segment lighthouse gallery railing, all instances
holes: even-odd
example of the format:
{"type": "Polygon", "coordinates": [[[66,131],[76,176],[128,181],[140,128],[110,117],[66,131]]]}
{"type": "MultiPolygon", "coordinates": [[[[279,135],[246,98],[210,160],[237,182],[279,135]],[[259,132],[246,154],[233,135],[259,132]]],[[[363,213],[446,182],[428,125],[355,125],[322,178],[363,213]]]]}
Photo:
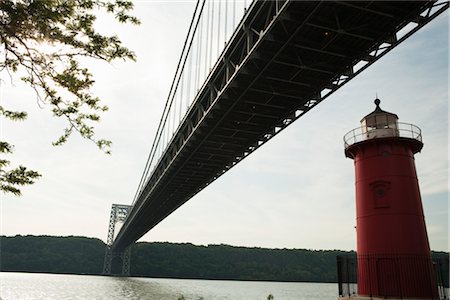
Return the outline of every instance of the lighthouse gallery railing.
{"type": "Polygon", "coordinates": [[[346,148],[356,143],[371,139],[377,138],[390,137],[398,137],[414,139],[422,142],[422,136],[421,129],[415,125],[407,123],[397,122],[399,123],[386,125],[381,128],[376,128],[369,130],[362,126],[354,129],[350,131],[344,135],[344,143],[346,148]]]}

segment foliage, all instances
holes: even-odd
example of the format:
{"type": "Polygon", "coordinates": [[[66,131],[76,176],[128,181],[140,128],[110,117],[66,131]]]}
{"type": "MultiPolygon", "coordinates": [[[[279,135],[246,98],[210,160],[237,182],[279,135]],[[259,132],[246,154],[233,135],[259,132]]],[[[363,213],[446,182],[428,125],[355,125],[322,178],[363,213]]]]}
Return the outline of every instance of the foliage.
{"type": "Polygon", "coordinates": [[[172,278],[243,280],[286,281],[321,282],[333,282],[337,281],[336,256],[350,253],[336,250],[330,251],[317,251],[301,249],[273,249],[238,247],[223,245],[197,246],[190,244],[154,243],[138,243],[132,247],[131,273],[136,276],[172,278]]]}
{"type": "MultiPolygon", "coordinates": [[[[27,170],[27,167],[22,166],[9,170],[4,169],[10,164],[10,161],[2,158],[0,158],[0,190],[5,192],[9,192],[17,195],[21,195],[20,189],[16,187],[34,183],[34,180],[41,176],[38,172],[31,170],[27,170]]],[[[27,114],[24,112],[17,112],[6,110],[0,105],[0,117],[2,116],[14,121],[21,121],[27,118],[27,114]]],[[[0,141],[0,153],[4,154],[8,154],[13,152],[13,146],[8,143],[4,141],[0,141]]]]}
{"type": "Polygon", "coordinates": [[[12,237],[0,237],[0,246],[1,260],[0,271],[7,271],[42,272],[55,273],[94,274],[99,274],[102,272],[105,249],[104,243],[98,239],[71,236],[67,237],[41,236],[18,236],[12,237]]]}
{"type": "MultiPolygon", "coordinates": [[[[68,122],[63,134],[52,144],[57,145],[64,144],[73,132],[77,132],[83,137],[93,142],[106,153],[110,153],[111,140],[96,139],[92,123],[100,120],[100,113],[106,111],[108,107],[100,103],[100,99],[90,92],[95,80],[89,70],[80,64],[80,59],[87,58],[109,62],[115,59],[135,60],[135,54],[123,45],[117,36],[106,36],[97,32],[94,27],[96,19],[95,13],[103,10],[113,15],[118,22],[124,23],[139,24],[139,20],[127,13],[133,8],[132,2],[127,0],[108,1],[104,0],[1,0],[0,4],[0,71],[10,76],[17,75],[34,89],[39,103],[50,106],[54,116],[63,118],[68,122]]],[[[20,191],[15,185],[31,184],[40,175],[36,172],[27,170],[24,166],[6,172],[9,161],[0,160],[0,190],[20,195],[20,191]]],[[[0,116],[13,120],[22,120],[26,118],[26,112],[13,112],[0,107],[0,116]]],[[[6,142],[1,140],[1,153],[11,153],[12,146],[6,142]]]]}
{"type": "MultiPolygon", "coordinates": [[[[133,276],[173,278],[218,279],[253,280],[292,281],[315,281],[332,282],[336,280],[336,256],[345,253],[341,251],[317,251],[298,249],[271,249],[236,247],[225,245],[196,246],[191,244],[157,243],[138,243],[133,246],[131,254],[131,271],[133,276]]],[[[105,250],[105,244],[97,239],[78,237],[22,236],[0,237],[0,246],[1,260],[0,271],[16,271],[88,274],[101,274],[105,250]]]]}

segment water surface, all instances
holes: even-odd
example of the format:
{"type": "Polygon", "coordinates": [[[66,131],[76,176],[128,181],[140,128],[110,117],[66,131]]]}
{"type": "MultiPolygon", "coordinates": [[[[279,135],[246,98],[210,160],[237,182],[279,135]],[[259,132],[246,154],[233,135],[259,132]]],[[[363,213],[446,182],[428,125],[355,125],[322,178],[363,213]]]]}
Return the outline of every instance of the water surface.
{"type": "Polygon", "coordinates": [[[187,300],[211,299],[226,300],[235,300],[239,299],[248,300],[258,299],[265,300],[269,294],[273,295],[275,300],[337,300],[337,284],[313,283],[293,283],[271,282],[241,281],[206,280],[172,279],[106,277],[102,276],[48,274],[36,273],[0,273],[0,296],[2,300],[39,299],[91,299],[106,300],[119,299],[124,300],[133,299],[178,300],[182,295],[187,300]]]}

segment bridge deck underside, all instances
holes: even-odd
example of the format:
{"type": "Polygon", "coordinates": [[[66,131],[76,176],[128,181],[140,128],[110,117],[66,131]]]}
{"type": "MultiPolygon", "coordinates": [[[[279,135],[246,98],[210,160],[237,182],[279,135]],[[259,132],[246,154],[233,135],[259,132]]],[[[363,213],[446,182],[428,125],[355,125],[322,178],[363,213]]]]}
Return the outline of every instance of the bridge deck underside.
{"type": "Polygon", "coordinates": [[[120,249],[135,241],[206,186],[307,111],[323,99],[321,92],[325,89],[335,90],[341,82],[352,78],[354,74],[353,66],[360,60],[371,61],[374,51],[382,45],[395,43],[395,33],[402,27],[412,21],[420,22],[419,15],[429,3],[425,1],[409,2],[398,1],[346,2],[263,1],[254,3],[227,46],[172,140],[171,144],[157,165],[118,236],[113,247],[120,249]]]}

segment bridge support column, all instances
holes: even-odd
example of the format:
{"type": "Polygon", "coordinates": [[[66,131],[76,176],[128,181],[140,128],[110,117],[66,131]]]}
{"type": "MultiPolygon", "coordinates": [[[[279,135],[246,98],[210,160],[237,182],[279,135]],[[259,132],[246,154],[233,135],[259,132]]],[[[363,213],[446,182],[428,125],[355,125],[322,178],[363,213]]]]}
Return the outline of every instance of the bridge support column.
{"type": "Polygon", "coordinates": [[[119,252],[113,252],[109,246],[106,247],[105,256],[103,270],[102,274],[105,275],[115,275],[117,274],[113,274],[113,261],[115,258],[119,258],[121,260],[122,264],[121,273],[117,275],[125,276],[129,276],[130,274],[131,251],[131,247],[128,247],[125,251],[119,252]]]}
{"type": "Polygon", "coordinates": [[[108,231],[107,243],[105,251],[104,265],[102,275],[111,275],[130,276],[130,270],[131,246],[126,248],[124,251],[118,252],[112,251],[112,245],[114,241],[115,235],[115,228],[118,223],[123,223],[132,207],[133,206],[127,205],[113,204],[111,210],[108,231]],[[120,259],[122,263],[121,270],[120,274],[115,274],[113,268],[113,262],[116,257],[120,259]]]}

